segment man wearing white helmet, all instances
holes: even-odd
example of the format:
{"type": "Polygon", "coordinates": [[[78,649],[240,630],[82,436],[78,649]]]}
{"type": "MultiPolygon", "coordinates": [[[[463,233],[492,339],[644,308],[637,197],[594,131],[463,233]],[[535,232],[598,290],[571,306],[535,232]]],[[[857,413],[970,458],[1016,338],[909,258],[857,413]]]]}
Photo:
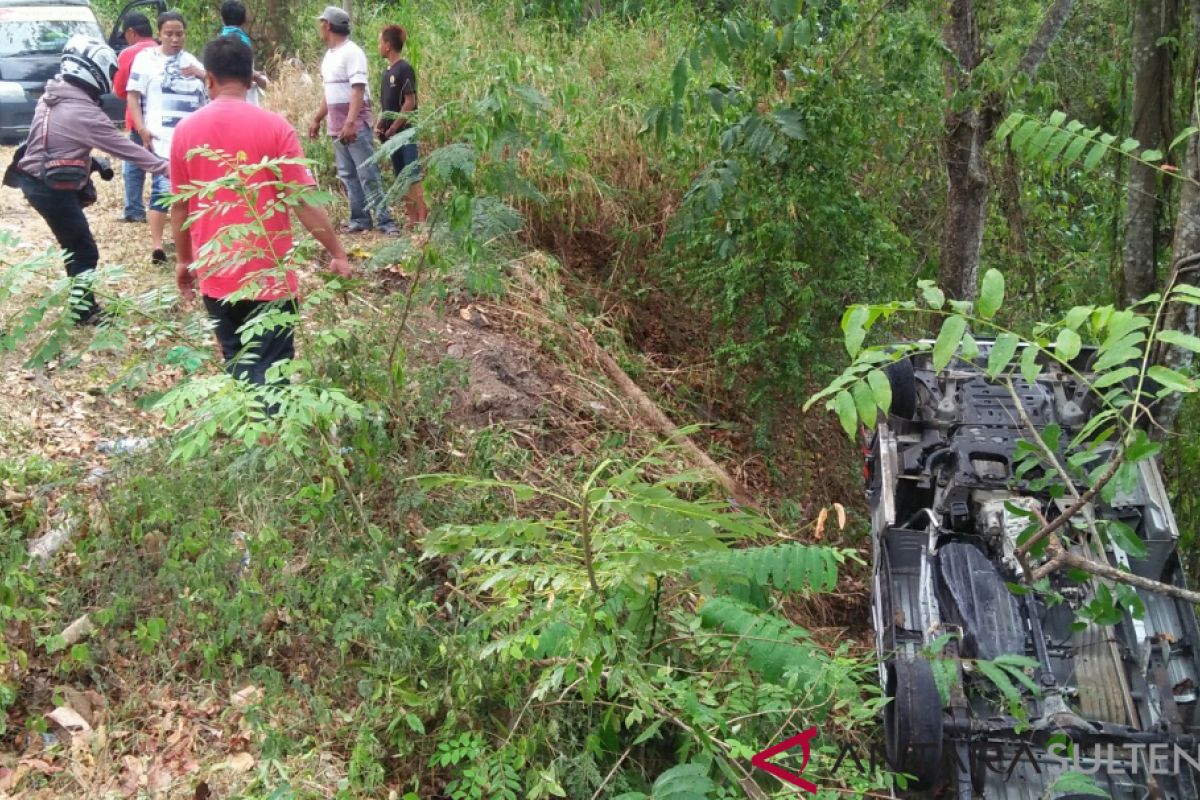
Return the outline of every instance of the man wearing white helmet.
{"type": "MultiPolygon", "coordinates": [[[[83,209],[85,203],[79,194],[90,178],[92,149],[99,149],[121,159],[133,162],[147,172],[166,176],[169,163],[119,133],[101,107],[101,96],[112,90],[112,80],[117,70],[117,57],[111,48],[98,39],[76,34],[67,41],[60,60],[60,74],[48,82],[35,110],[23,155],[15,162],[16,182],[31,206],[43,217],[66,254],[66,273],[73,278],[94,269],[100,255],[83,209]]],[[[96,324],[101,320],[99,306],[90,290],[82,290],[74,304],[76,325],[96,324]]]]}

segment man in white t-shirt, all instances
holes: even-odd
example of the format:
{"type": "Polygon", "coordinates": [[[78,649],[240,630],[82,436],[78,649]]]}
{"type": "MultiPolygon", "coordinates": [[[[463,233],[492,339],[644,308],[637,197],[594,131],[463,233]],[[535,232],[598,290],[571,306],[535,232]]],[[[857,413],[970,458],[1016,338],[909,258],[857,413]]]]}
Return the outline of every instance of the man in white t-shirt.
{"type": "MultiPolygon", "coordinates": [[[[161,44],[139,52],[133,62],[127,87],[129,111],[138,134],[146,147],[164,158],[169,157],[173,132],[180,121],[206,103],[206,93],[203,66],[197,58],[183,49],[187,27],[179,12],[168,11],[159,16],[158,27],[161,44]]],[[[167,176],[154,176],[148,215],[152,238],[152,262],[156,264],[166,263],[166,255],[162,245],[169,206],[164,200],[170,193],[170,182],[167,176]]]]}
{"type": "Polygon", "coordinates": [[[328,118],[327,131],[333,137],[335,157],[338,175],[346,190],[350,206],[350,220],[343,230],[353,233],[372,229],[372,216],[378,230],[385,233],[399,232],[386,205],[379,166],[370,159],[374,153],[368,82],[368,63],[364,51],[349,39],[350,15],[340,7],[328,6],[318,18],[320,36],[328,48],[321,66],[324,90],[319,110],[309,129],[309,137],[319,136],[321,123],[328,118]]]}

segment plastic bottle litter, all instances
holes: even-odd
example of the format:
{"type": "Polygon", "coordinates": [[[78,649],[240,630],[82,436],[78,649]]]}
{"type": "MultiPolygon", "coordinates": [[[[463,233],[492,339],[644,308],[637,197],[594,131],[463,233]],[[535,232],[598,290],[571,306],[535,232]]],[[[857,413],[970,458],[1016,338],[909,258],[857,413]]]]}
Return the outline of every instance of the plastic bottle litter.
{"type": "Polygon", "coordinates": [[[30,542],[28,548],[29,555],[34,558],[45,562],[70,539],[76,527],[74,519],[69,517],[59,525],[53,528],[44,535],[30,542]]]}
{"type": "Polygon", "coordinates": [[[126,437],[118,440],[102,442],[97,445],[97,449],[100,453],[115,455],[122,455],[134,453],[148,449],[153,443],[153,439],[146,437],[126,437]]]}
{"type": "Polygon", "coordinates": [[[234,576],[240,579],[251,563],[250,553],[248,545],[248,535],[242,531],[234,531],[231,535],[231,540],[234,544],[241,554],[234,576]]]}

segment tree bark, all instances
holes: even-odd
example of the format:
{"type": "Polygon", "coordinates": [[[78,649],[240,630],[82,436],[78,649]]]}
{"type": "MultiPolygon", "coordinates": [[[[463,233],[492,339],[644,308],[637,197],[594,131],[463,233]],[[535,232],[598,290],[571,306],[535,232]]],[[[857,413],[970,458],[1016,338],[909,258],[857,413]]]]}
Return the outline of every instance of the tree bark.
{"type": "Polygon", "coordinates": [[[1057,38],[1073,10],[1075,0],[1056,0],[1044,17],[1038,32],[1021,59],[1018,70],[1032,79],[1047,54],[1050,47],[1057,38]]]}
{"type": "Polygon", "coordinates": [[[974,0],[950,0],[949,15],[943,32],[945,44],[954,57],[944,65],[947,100],[945,116],[944,158],[947,174],[947,207],[942,238],[939,283],[949,295],[958,299],[973,298],[976,290],[980,252],[987,207],[988,185],[983,149],[986,144],[980,110],[972,106],[959,111],[954,110],[954,96],[968,86],[972,72],[982,60],[974,0]]]}
{"type": "MultiPolygon", "coordinates": [[[[960,300],[975,297],[989,194],[985,148],[1004,112],[1003,95],[999,92],[993,93],[981,106],[955,110],[954,96],[969,86],[972,73],[984,58],[974,0],[949,0],[949,15],[943,30],[944,43],[955,58],[944,66],[947,102],[944,124],[943,155],[947,177],[946,211],[942,235],[939,282],[948,295],[960,300]]],[[[1047,12],[1038,31],[1019,62],[1018,71],[1032,78],[1067,20],[1076,0],[1055,0],[1047,12]]]]}
{"type": "MultiPolygon", "coordinates": [[[[1169,128],[1171,51],[1168,44],[1158,42],[1175,31],[1173,0],[1136,0],[1133,23],[1132,56],[1134,76],[1132,137],[1144,148],[1161,149],[1165,133],[1169,128]]],[[[1128,168],[1121,298],[1128,305],[1155,291],[1158,285],[1156,268],[1158,251],[1157,228],[1162,202],[1158,194],[1158,171],[1149,165],[1131,161],[1128,168]]]]}
{"type": "MultiPolygon", "coordinates": [[[[1180,283],[1200,285],[1200,136],[1194,135],[1188,139],[1181,173],[1182,183],[1172,248],[1172,269],[1168,285],[1180,283]]],[[[1183,303],[1176,303],[1168,306],[1162,327],[1197,335],[1197,307],[1183,303]]],[[[1165,347],[1154,354],[1157,362],[1174,369],[1188,373],[1194,361],[1192,352],[1178,347],[1165,347]]],[[[1163,399],[1157,408],[1156,418],[1165,430],[1173,430],[1184,396],[1175,394],[1163,399]]],[[[1193,45],[1193,49],[1200,43],[1200,0],[1189,0],[1193,45]]],[[[1194,99],[1190,117],[1192,126],[1200,126],[1200,111],[1194,99]]],[[[1200,85],[1197,74],[1193,74],[1191,80],[1193,99],[1200,85]]]]}

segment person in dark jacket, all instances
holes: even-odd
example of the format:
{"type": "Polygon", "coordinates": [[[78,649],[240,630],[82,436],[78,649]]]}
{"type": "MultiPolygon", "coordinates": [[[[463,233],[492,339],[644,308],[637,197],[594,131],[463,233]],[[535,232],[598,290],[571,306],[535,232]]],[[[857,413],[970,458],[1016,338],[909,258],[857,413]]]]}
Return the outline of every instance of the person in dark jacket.
{"type": "MultiPolygon", "coordinates": [[[[101,107],[101,96],[111,91],[113,78],[117,71],[117,57],[111,48],[100,40],[76,34],[65,45],[60,62],[60,73],[48,82],[35,110],[24,154],[16,163],[18,185],[28,202],[46,222],[59,244],[66,252],[66,273],[73,278],[94,269],[100,256],[85,214],[79,192],[88,179],[86,171],[76,185],[62,185],[62,179],[55,180],[54,166],[74,162],[90,163],[92,149],[99,149],[121,159],[134,162],[146,172],[166,176],[169,162],[129,140],[115,128],[101,107]]],[[[74,305],[77,325],[97,324],[101,319],[100,308],[90,290],[84,290],[74,305]]]]}

